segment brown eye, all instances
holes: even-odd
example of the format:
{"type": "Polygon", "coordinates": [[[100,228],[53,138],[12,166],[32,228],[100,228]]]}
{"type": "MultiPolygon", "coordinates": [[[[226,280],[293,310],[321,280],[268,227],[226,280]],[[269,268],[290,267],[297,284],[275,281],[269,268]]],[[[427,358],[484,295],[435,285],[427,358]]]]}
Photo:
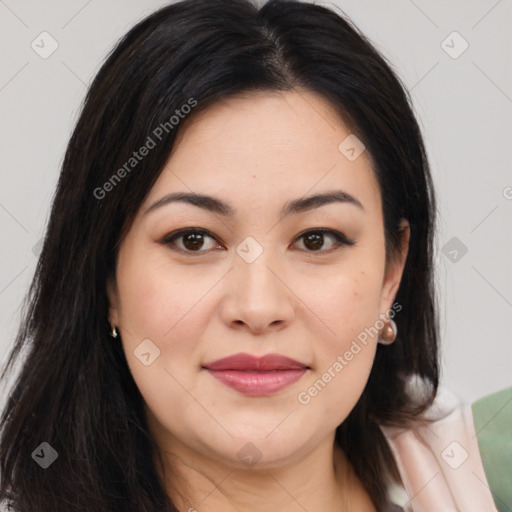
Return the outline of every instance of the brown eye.
{"type": "Polygon", "coordinates": [[[308,249],[313,250],[320,250],[324,243],[324,235],[322,232],[321,234],[317,233],[313,233],[306,235],[304,238],[304,244],[308,249]]]}
{"type": "MultiPolygon", "coordinates": [[[[181,230],[166,236],[161,242],[166,245],[170,245],[178,251],[191,253],[194,252],[199,253],[208,252],[204,248],[207,238],[215,242],[215,238],[206,231],[201,229],[187,229],[185,230],[181,230]],[[181,240],[181,244],[175,243],[181,240]]],[[[211,248],[216,246],[210,242],[211,248]]]]}
{"type": "Polygon", "coordinates": [[[308,252],[328,252],[329,248],[322,251],[322,247],[325,245],[326,239],[330,238],[334,240],[334,244],[331,244],[331,249],[346,245],[354,245],[356,241],[349,240],[343,233],[336,231],[322,228],[320,229],[310,230],[301,234],[297,239],[303,239],[303,243],[308,252]]]}
{"type": "Polygon", "coordinates": [[[187,250],[195,250],[199,249],[203,246],[204,242],[204,235],[200,233],[190,233],[182,236],[183,244],[187,250]]]}

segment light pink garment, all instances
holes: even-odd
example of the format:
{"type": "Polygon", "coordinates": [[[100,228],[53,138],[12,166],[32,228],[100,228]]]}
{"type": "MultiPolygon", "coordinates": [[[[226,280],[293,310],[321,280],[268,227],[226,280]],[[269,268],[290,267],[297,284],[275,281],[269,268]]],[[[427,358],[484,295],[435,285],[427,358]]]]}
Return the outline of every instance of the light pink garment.
{"type": "MultiPolygon", "coordinates": [[[[404,484],[407,497],[402,505],[406,511],[419,512],[497,512],[483,468],[474,425],[471,404],[463,402],[454,394],[441,387],[434,402],[423,417],[434,422],[423,425],[420,421],[416,427],[409,429],[380,426],[393,452],[404,484]]],[[[419,385],[417,380],[413,387],[419,385]]]]}

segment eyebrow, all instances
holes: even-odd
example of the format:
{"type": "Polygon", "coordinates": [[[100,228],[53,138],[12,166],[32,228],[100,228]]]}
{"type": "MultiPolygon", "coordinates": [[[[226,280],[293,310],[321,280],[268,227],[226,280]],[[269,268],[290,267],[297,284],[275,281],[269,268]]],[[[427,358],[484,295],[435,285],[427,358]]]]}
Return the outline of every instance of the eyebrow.
{"type": "MultiPolygon", "coordinates": [[[[174,202],[181,202],[190,204],[211,212],[227,217],[232,217],[236,215],[236,210],[226,202],[214,197],[202,194],[194,193],[177,192],[168,194],[157,200],[148,207],[144,213],[145,215],[157,209],[174,202]]],[[[336,190],[292,200],[286,203],[281,210],[280,216],[283,217],[293,214],[297,214],[315,209],[328,204],[335,203],[343,203],[353,205],[364,211],[362,203],[356,198],[350,194],[342,190],[336,190]]]]}

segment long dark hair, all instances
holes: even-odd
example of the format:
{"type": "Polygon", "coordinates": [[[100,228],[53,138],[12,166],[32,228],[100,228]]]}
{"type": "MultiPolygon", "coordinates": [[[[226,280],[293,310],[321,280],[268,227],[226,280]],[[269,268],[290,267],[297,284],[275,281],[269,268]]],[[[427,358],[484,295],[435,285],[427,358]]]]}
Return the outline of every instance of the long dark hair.
{"type": "Polygon", "coordinates": [[[22,324],[2,374],[3,379],[24,351],[23,363],[2,414],[0,459],[1,497],[10,497],[16,509],[24,512],[63,511],[178,511],[165,491],[152,456],[156,447],[148,432],[142,399],[130,372],[120,343],[113,343],[108,333],[106,281],[113,275],[119,243],[168,158],[179,130],[195,115],[219,100],[241,92],[311,90],[327,98],[348,126],[362,140],[373,159],[383,202],[387,262],[396,255],[400,245],[399,220],[405,217],[412,227],[409,252],[396,300],[403,308],[395,317],[399,332],[394,345],[378,347],[372,372],[359,402],[336,431],[336,438],[379,511],[388,498],[382,472],[397,469],[379,425],[407,425],[435,399],[438,383],[438,322],[432,263],[436,204],[426,153],[407,90],[385,59],[343,14],[306,2],[271,0],[259,8],[247,0],[185,0],[162,8],[133,27],[113,49],[91,85],[65,155],[42,250],[24,307],[22,324]],[[412,400],[406,389],[407,378],[416,373],[428,384],[424,400],[412,400]],[[46,441],[59,455],[55,463],[43,470],[32,455],[46,441]],[[144,158],[132,160],[136,151],[147,143],[150,135],[155,145],[144,158]]]}

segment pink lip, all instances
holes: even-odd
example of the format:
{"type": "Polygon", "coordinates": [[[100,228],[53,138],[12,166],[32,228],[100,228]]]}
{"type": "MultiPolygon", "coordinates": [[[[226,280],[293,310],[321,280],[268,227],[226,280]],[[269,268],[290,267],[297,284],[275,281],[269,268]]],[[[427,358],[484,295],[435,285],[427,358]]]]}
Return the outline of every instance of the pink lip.
{"type": "Polygon", "coordinates": [[[308,366],[290,358],[277,354],[268,354],[259,358],[249,354],[239,353],[202,366],[214,377],[227,386],[249,396],[266,396],[277,392],[296,382],[308,370],[308,366]]]}

